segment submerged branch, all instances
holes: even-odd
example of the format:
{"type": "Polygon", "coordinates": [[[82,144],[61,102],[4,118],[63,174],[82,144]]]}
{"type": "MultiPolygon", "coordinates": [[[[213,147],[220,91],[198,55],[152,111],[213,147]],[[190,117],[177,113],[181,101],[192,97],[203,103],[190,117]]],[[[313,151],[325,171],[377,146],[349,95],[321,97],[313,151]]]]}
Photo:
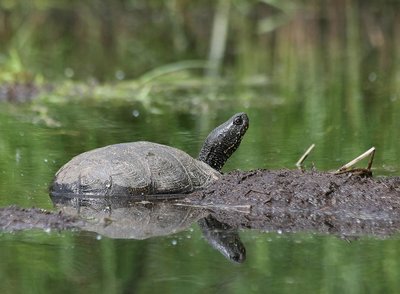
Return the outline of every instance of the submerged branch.
{"type": "Polygon", "coordinates": [[[180,206],[197,208],[201,208],[215,210],[213,209],[222,210],[233,212],[236,212],[243,213],[247,214],[251,212],[251,205],[232,205],[212,204],[203,204],[196,202],[198,203],[192,202],[194,203],[186,202],[177,202],[179,203],[174,203],[175,206],[180,206]]]}

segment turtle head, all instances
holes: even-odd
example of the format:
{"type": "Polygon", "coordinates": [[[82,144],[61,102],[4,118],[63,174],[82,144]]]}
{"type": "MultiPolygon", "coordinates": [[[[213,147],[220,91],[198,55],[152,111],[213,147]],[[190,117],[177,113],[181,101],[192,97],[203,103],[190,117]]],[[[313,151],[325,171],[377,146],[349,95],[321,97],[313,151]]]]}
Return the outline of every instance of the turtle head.
{"type": "Polygon", "coordinates": [[[234,115],[227,121],[213,130],[207,137],[200,152],[198,159],[206,163],[218,171],[220,171],[226,161],[234,152],[239,146],[243,137],[249,126],[249,121],[248,116],[244,113],[238,113],[234,115]]]}

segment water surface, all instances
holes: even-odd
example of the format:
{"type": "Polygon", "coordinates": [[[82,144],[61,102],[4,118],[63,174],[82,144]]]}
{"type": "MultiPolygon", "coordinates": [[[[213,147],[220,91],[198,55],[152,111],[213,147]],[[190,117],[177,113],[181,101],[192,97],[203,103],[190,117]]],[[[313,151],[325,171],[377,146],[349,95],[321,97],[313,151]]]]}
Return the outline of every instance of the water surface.
{"type": "MultiPolygon", "coordinates": [[[[385,240],[365,237],[348,240],[335,236],[321,236],[307,233],[285,234],[279,231],[273,232],[239,231],[241,239],[246,248],[247,258],[243,264],[235,264],[207,244],[196,223],[185,231],[168,236],[140,240],[108,238],[94,232],[48,232],[36,231],[0,233],[0,270],[1,284],[6,293],[46,292],[50,289],[68,293],[93,292],[117,293],[138,291],[145,293],[165,289],[165,293],[212,292],[258,293],[266,291],[280,293],[342,292],[361,293],[368,291],[389,293],[399,290],[400,262],[399,238],[395,237],[385,240]]],[[[322,107],[326,117],[319,125],[310,121],[309,113],[300,110],[297,102],[274,103],[273,89],[257,88],[250,91],[255,95],[248,100],[232,102],[221,100],[203,100],[200,111],[189,111],[185,107],[173,109],[169,104],[185,102],[185,96],[168,100],[164,97],[150,110],[137,102],[98,103],[84,102],[16,106],[5,104],[1,105],[0,120],[2,128],[0,201],[2,206],[13,204],[53,209],[53,205],[47,194],[47,189],[57,169],[75,155],[90,149],[114,143],[138,140],[148,140],[179,147],[195,157],[207,133],[236,112],[246,111],[250,118],[250,128],[238,150],[228,162],[223,170],[265,168],[294,168],[294,164],[309,144],[315,143],[317,147],[306,163],[322,170],[333,170],[371,146],[378,147],[373,171],[377,175],[397,175],[400,167],[392,141],[385,140],[393,127],[378,118],[379,112],[370,112],[359,120],[378,122],[372,126],[365,122],[359,130],[331,123],[338,112],[322,107]],[[46,109],[44,117],[38,109],[46,109]]],[[[236,91],[220,89],[220,95],[242,95],[246,89],[236,91]]],[[[395,109],[388,108],[385,116],[393,116],[395,109]]]]}

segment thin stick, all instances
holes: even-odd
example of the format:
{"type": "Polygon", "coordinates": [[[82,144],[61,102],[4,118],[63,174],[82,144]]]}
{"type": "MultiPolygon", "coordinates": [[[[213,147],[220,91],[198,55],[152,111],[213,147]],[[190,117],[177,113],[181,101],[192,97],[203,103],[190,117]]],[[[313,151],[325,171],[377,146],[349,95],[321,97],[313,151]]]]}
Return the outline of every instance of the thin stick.
{"type": "Polygon", "coordinates": [[[375,153],[375,147],[374,147],[370,149],[373,149],[371,153],[371,154],[368,164],[367,169],[370,170],[372,166],[373,161],[375,153]]]}
{"type": "Polygon", "coordinates": [[[367,169],[370,170],[370,169],[372,165],[373,159],[375,152],[375,147],[373,147],[371,148],[362,154],[351,161],[344,165],[335,172],[335,174],[336,174],[348,169],[360,161],[369,156],[371,156],[370,160],[369,161],[367,169]]]}
{"type": "Polygon", "coordinates": [[[174,205],[179,206],[191,207],[195,208],[214,209],[219,209],[223,210],[232,211],[243,213],[247,213],[246,214],[251,212],[251,205],[212,205],[205,204],[207,205],[197,204],[193,204],[180,202],[178,203],[174,203],[174,205]]]}
{"type": "Polygon", "coordinates": [[[312,144],[301,157],[298,161],[297,160],[296,166],[300,168],[305,160],[311,152],[315,146],[315,144],[312,144]]]}

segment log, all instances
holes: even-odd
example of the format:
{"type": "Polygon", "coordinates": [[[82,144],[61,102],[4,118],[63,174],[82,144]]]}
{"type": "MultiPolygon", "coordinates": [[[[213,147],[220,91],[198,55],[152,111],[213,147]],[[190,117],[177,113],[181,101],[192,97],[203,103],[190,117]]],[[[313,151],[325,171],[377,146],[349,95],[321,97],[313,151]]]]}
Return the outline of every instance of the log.
{"type": "Polygon", "coordinates": [[[385,237],[400,231],[400,177],[383,177],[378,178],[364,177],[352,174],[334,174],[326,172],[291,170],[254,170],[245,172],[235,171],[225,175],[219,180],[205,190],[194,193],[187,201],[210,207],[215,206],[213,213],[218,220],[237,228],[248,228],[266,231],[290,232],[307,231],[338,234],[345,236],[372,235],[385,237]],[[224,206],[240,207],[245,205],[252,207],[248,213],[229,212],[225,209],[217,208],[224,206]]]}
{"type": "MultiPolygon", "coordinates": [[[[356,175],[351,173],[341,174],[313,171],[289,170],[253,170],[251,171],[234,171],[222,176],[222,178],[207,188],[187,195],[184,199],[162,200],[169,205],[204,210],[218,221],[223,223],[234,229],[254,229],[269,232],[315,232],[325,234],[336,234],[347,238],[368,235],[383,237],[390,236],[400,231],[400,177],[381,177],[375,178],[356,175]]],[[[7,231],[35,228],[53,229],[86,228],[87,220],[75,216],[57,212],[44,211],[39,209],[24,209],[13,206],[0,209],[0,230],[7,231]]],[[[100,204],[116,210],[125,207],[135,209],[135,200],[98,198],[96,199],[84,199],[84,207],[89,208],[93,203],[93,209],[97,209],[100,204]]],[[[140,206],[152,205],[147,195],[145,201],[141,202],[140,206]]],[[[74,201],[70,199],[66,205],[71,205],[74,201]]]]}

